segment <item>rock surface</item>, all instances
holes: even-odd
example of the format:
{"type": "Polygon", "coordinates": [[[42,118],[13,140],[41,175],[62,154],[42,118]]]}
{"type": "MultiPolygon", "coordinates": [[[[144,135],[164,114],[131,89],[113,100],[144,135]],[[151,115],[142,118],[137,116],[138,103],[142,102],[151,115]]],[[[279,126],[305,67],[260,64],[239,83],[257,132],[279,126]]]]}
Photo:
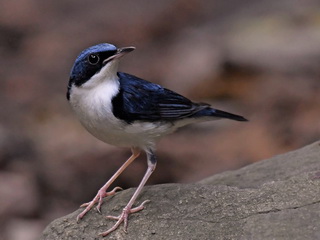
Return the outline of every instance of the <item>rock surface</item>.
{"type": "MultiPolygon", "coordinates": [[[[146,187],[138,200],[139,203],[147,198],[151,200],[144,211],[131,215],[129,220],[128,233],[124,233],[122,226],[104,239],[112,239],[224,239],[320,239],[320,141],[304,148],[247,166],[241,169],[218,174],[195,184],[170,184],[150,186],[146,187]]],[[[132,194],[135,189],[128,189],[106,199],[106,203],[102,207],[102,215],[94,211],[89,212],[79,224],[76,223],[76,217],[80,210],[56,220],[47,226],[42,235],[41,240],[68,239],[102,239],[97,235],[112,226],[113,222],[105,219],[105,215],[113,214],[118,215],[132,194]]]]}

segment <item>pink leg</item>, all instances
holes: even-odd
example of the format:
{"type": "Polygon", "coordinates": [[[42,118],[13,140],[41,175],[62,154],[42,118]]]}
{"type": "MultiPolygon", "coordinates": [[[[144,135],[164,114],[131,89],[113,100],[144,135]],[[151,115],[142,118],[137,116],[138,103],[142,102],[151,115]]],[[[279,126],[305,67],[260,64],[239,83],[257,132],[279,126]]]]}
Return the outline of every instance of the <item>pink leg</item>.
{"type": "Polygon", "coordinates": [[[87,212],[91,210],[94,205],[94,204],[98,203],[97,208],[98,212],[100,212],[100,209],[103,202],[103,198],[107,196],[114,195],[116,191],[117,190],[121,189],[122,191],[122,188],[118,187],[114,188],[111,192],[106,192],[106,191],[115,180],[126,168],[128,166],[140,155],[141,151],[137,148],[131,148],[132,152],[131,156],[117,171],[102,188],[101,187],[97,194],[92,201],[89,202],[81,205],[80,207],[86,207],[77,217],[77,222],[79,222],[87,212]]]}
{"type": "Polygon", "coordinates": [[[127,232],[128,220],[128,218],[129,214],[134,213],[140,211],[144,208],[144,204],[150,201],[148,200],[145,201],[137,207],[133,208],[132,207],[136,199],[140,193],[143,187],[154,170],[156,166],[156,161],[155,156],[151,153],[148,154],[148,167],[146,172],[138,187],[134,193],[130,200],[123,210],[120,216],[117,217],[113,216],[107,216],[107,218],[117,220],[117,221],[114,226],[107,231],[100,234],[98,234],[104,237],[118,228],[123,221],[124,223],[124,231],[127,232]]]}

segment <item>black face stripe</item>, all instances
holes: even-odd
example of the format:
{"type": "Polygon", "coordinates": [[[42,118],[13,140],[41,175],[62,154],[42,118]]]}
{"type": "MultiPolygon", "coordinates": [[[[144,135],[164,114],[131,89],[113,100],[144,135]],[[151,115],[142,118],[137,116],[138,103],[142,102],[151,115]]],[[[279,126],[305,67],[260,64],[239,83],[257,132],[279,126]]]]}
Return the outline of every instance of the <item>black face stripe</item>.
{"type": "MultiPolygon", "coordinates": [[[[110,50],[108,51],[101,52],[95,53],[90,53],[85,56],[83,60],[78,62],[74,65],[72,70],[70,76],[68,87],[70,89],[73,83],[76,86],[80,86],[87,82],[91,77],[100,72],[104,65],[103,66],[103,61],[108,58],[116,54],[118,50],[110,50]],[[95,55],[98,59],[98,60],[94,65],[93,63],[89,61],[90,55],[95,55]]],[[[69,93],[70,95],[70,91],[68,89],[67,98],[69,93]]]]}
{"type": "Polygon", "coordinates": [[[113,51],[101,52],[99,55],[102,60],[102,62],[112,56],[116,54],[117,52],[117,50],[115,50],[113,51]]]}

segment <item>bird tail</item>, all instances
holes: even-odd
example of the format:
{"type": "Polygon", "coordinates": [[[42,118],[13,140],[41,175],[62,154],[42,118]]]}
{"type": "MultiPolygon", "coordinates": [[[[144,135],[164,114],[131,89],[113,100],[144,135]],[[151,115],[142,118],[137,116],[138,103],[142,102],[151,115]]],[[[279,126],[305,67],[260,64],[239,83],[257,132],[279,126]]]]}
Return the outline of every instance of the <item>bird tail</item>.
{"type": "Polygon", "coordinates": [[[239,115],[234,114],[220,110],[211,108],[212,112],[212,116],[221,118],[225,118],[238,121],[248,121],[247,119],[239,115]]]}
{"type": "Polygon", "coordinates": [[[224,118],[239,121],[248,121],[247,119],[239,115],[234,114],[220,110],[212,108],[208,105],[207,106],[203,105],[202,104],[203,109],[194,114],[193,117],[207,117],[224,118]]]}

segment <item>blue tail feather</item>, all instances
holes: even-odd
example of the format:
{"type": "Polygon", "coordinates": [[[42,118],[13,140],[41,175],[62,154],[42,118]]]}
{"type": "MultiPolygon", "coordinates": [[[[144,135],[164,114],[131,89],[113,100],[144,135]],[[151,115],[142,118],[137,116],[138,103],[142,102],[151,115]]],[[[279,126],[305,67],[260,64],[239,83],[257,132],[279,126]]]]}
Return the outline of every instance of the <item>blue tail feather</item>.
{"type": "Polygon", "coordinates": [[[239,115],[234,114],[220,110],[209,107],[208,107],[196,113],[193,117],[204,117],[209,116],[211,117],[224,118],[239,121],[248,121],[247,119],[239,115]]]}

